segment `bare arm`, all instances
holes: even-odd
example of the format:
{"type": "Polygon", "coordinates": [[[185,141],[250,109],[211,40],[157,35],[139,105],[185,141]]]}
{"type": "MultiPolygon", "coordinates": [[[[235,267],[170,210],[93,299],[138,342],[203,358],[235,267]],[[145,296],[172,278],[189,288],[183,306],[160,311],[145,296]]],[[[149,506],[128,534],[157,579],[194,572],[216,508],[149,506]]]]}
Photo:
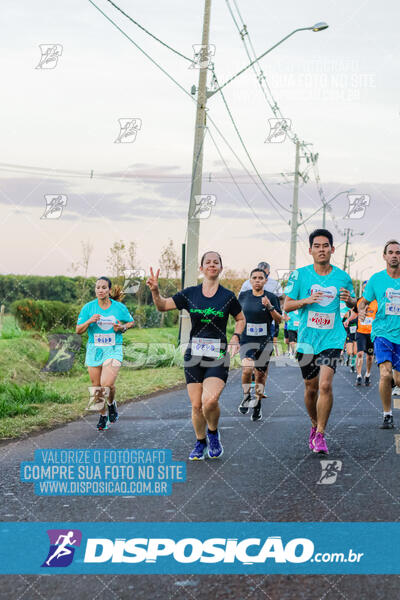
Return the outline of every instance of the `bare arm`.
{"type": "Polygon", "coordinates": [[[76,333],[78,334],[82,334],[86,332],[91,323],[95,323],[96,322],[101,318],[101,314],[95,314],[89,319],[84,323],[76,325],[76,333]]]}
{"type": "Polygon", "coordinates": [[[171,297],[165,298],[160,295],[158,285],[158,281],[160,270],[159,268],[155,275],[152,268],[150,266],[150,276],[146,283],[150,289],[152,294],[153,301],[157,309],[161,312],[172,310],[177,308],[175,302],[171,297]]]}
{"type": "Polygon", "coordinates": [[[240,347],[239,343],[240,335],[243,331],[246,323],[245,317],[242,311],[235,316],[235,329],[230,341],[228,344],[228,352],[233,356],[238,352],[240,347]]]}
{"type": "Polygon", "coordinates": [[[277,323],[280,324],[282,320],[282,316],[281,315],[273,306],[273,305],[270,301],[266,295],[262,299],[262,303],[269,311],[273,320],[277,323]]]}
{"type": "Polygon", "coordinates": [[[319,301],[323,296],[322,292],[318,291],[313,293],[309,297],[298,300],[294,300],[288,296],[285,297],[284,306],[284,311],[288,313],[289,312],[299,309],[301,309],[305,306],[319,301]]]}

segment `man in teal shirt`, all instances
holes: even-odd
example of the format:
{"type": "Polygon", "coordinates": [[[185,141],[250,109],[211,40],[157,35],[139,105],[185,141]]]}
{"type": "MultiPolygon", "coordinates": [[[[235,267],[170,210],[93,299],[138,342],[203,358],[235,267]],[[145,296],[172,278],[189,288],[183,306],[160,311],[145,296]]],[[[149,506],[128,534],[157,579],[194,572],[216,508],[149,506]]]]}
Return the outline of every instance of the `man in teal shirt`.
{"type": "Polygon", "coordinates": [[[396,386],[400,386],[400,243],[395,240],[390,240],[384,246],[383,257],[386,263],[386,269],[372,275],[366,286],[359,304],[359,316],[362,321],[365,317],[367,305],[375,299],[378,304],[378,309],[374,320],[372,324],[371,339],[374,343],[374,349],[376,360],[380,370],[380,377],[379,390],[384,412],[382,429],[390,429],[394,427],[391,405],[391,386],[393,377],[396,386]]]}
{"type": "Polygon", "coordinates": [[[329,454],[324,434],[333,402],[332,384],[335,371],[340,358],[346,336],[340,313],[340,301],[344,301],[349,308],[355,306],[356,300],[351,279],[348,273],[330,264],[331,255],[335,252],[332,233],[325,229],[317,229],[310,234],[309,239],[310,246],[309,252],[313,259],[313,264],[293,271],[289,278],[285,291],[286,295],[284,310],[288,312],[299,309],[299,322],[297,346],[297,357],[305,384],[305,404],[311,420],[311,429],[309,439],[309,448],[315,452],[329,454]]]}

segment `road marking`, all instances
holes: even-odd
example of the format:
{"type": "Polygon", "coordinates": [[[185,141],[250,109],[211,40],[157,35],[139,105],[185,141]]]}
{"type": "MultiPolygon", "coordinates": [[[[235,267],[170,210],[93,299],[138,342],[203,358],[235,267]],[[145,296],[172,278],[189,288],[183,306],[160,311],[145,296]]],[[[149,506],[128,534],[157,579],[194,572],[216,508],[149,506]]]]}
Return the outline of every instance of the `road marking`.
{"type": "Polygon", "coordinates": [[[396,434],[394,435],[395,441],[396,453],[399,454],[400,454],[400,434],[396,434]]]}

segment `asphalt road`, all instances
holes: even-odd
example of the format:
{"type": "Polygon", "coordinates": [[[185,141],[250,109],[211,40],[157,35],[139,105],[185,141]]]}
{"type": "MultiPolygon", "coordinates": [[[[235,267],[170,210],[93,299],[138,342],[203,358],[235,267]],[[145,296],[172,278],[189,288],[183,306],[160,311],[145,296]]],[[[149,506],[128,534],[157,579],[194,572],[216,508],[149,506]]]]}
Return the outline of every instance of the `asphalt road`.
{"type": "MultiPolygon", "coordinates": [[[[190,408],[185,389],[171,392],[120,406],[120,421],[107,431],[100,433],[96,430],[97,417],[90,416],[57,429],[2,446],[0,452],[2,469],[0,515],[1,521],[358,521],[397,521],[400,517],[400,487],[399,468],[400,456],[396,454],[395,435],[399,431],[378,429],[382,419],[378,388],[378,374],[375,366],[370,387],[355,388],[355,377],[346,367],[339,367],[334,382],[334,405],[328,428],[329,459],[341,461],[342,467],[334,484],[321,486],[321,458],[308,450],[309,424],[303,402],[303,385],[299,368],[287,359],[280,359],[271,366],[267,389],[268,398],[264,400],[262,421],[253,423],[249,416],[240,415],[236,409],[241,398],[240,371],[232,371],[221,399],[220,431],[225,453],[219,461],[187,462],[187,482],[174,485],[173,494],[168,497],[39,497],[34,494],[33,485],[19,481],[20,462],[32,460],[36,448],[170,448],[175,460],[186,461],[194,440],[190,417],[190,408]]],[[[304,599],[311,600],[400,598],[399,576],[358,576],[354,575],[304,576],[185,575],[119,576],[39,576],[0,576],[0,598],[25,600],[75,597],[84,600],[126,599],[199,600],[203,598],[253,600],[304,599]]],[[[394,411],[395,426],[400,424],[400,416],[394,411]]]]}

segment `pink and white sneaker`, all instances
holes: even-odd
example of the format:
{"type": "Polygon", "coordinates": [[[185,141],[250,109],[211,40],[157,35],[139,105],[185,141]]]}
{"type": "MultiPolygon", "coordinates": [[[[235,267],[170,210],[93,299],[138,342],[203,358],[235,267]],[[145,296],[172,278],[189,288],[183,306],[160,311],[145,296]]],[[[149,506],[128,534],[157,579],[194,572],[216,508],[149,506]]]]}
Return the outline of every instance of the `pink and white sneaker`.
{"type": "Polygon", "coordinates": [[[325,454],[329,454],[328,448],[325,439],[324,434],[320,433],[321,432],[316,432],[313,442],[313,452],[318,453],[325,454]]]}
{"type": "Polygon", "coordinates": [[[316,427],[311,427],[309,438],[309,449],[313,451],[314,450],[314,446],[313,443],[316,433],[316,427]]]}

